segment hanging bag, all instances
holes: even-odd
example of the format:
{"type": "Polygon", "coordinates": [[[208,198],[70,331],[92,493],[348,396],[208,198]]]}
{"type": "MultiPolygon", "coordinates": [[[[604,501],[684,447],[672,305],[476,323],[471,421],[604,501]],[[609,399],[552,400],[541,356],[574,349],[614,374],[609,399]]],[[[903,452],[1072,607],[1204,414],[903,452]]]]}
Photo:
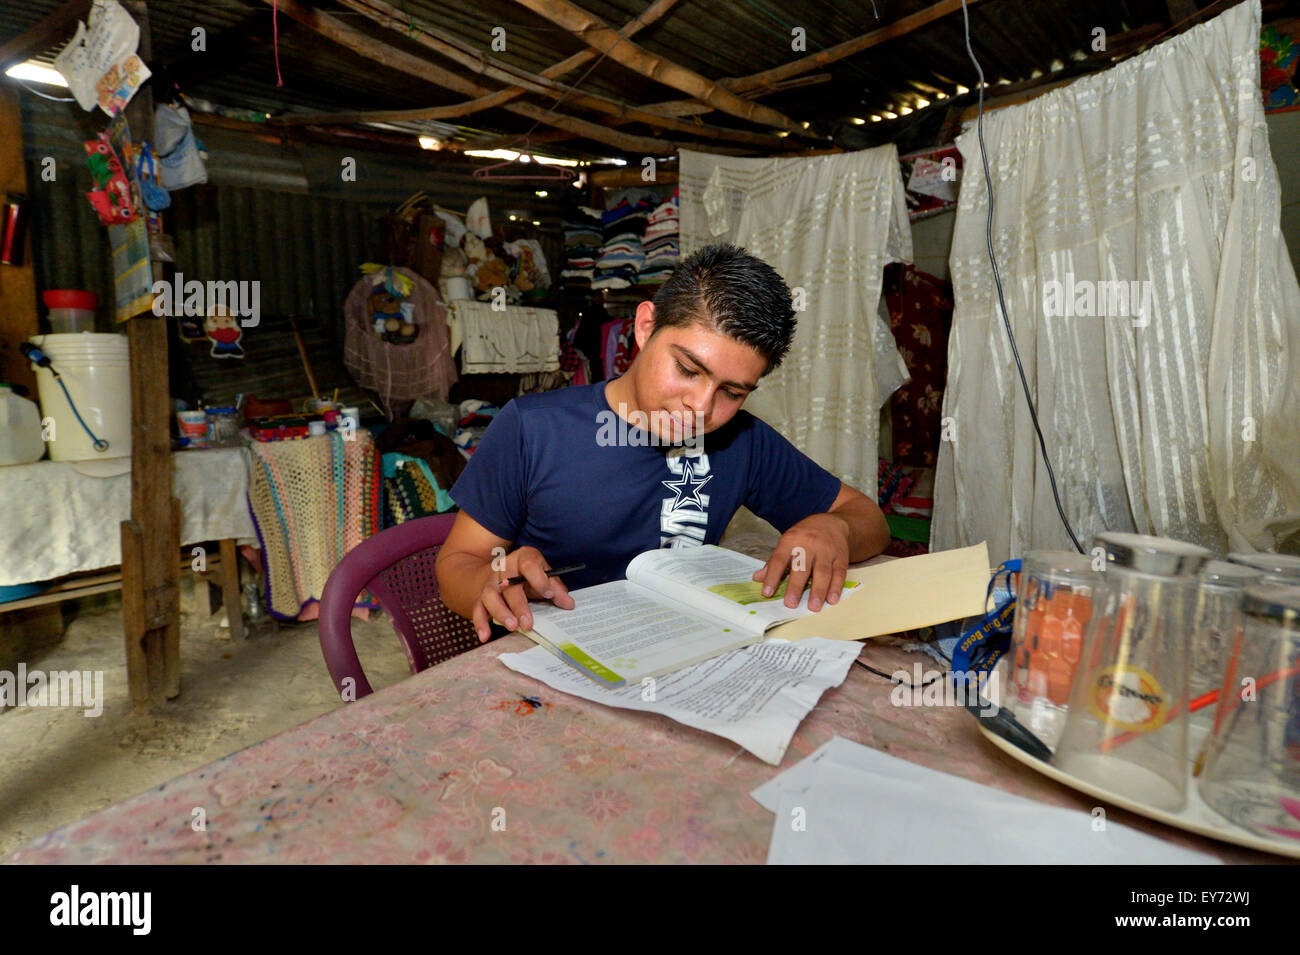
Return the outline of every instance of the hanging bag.
{"type": "Polygon", "coordinates": [[[159,212],[169,207],[171,203],[170,193],[158,183],[152,149],[149,143],[145,142],[142,147],[137,166],[137,178],[139,183],[144,204],[150,211],[159,212]],[[147,176],[144,168],[147,159],[148,171],[147,176]]]}

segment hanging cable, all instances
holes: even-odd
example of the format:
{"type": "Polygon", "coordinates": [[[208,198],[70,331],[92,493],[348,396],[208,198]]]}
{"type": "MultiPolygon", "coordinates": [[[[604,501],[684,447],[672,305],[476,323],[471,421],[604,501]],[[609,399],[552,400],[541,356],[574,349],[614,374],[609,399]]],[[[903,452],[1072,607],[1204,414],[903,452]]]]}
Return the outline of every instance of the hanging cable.
{"type": "Polygon", "coordinates": [[[60,97],[44,93],[32,87],[20,79],[16,79],[16,82],[28,92],[44,99],[56,102],[76,102],[75,97],[60,97]]]}
{"type": "Polygon", "coordinates": [[[967,53],[978,74],[977,131],[981,157],[988,196],[988,210],[986,226],[986,236],[987,248],[1003,321],[1041,451],[1058,515],[1075,548],[1082,554],[1085,550],[1074,533],[1063,509],[1055,476],[1016,343],[1005,302],[1002,284],[996,262],[993,239],[994,200],[992,180],[985,147],[982,122],[984,93],[984,74],[971,46],[969,17],[966,0],[961,0],[967,53]]]}
{"type": "Polygon", "coordinates": [[[76,418],[92,441],[92,445],[97,452],[103,452],[109,449],[109,444],[106,440],[98,438],[86,424],[76,407],[70,394],[61,377],[51,368],[51,372],[55,375],[55,379],[64,393],[70,407],[76,418]]]}
{"type": "Polygon", "coordinates": [[[49,357],[39,347],[27,342],[20,344],[20,352],[36,366],[48,370],[62,390],[69,405],[78,422],[91,440],[94,450],[101,453],[107,451],[110,447],[109,442],[96,436],[81,416],[69,392],[60,375],[53,365],[49,357]]]}

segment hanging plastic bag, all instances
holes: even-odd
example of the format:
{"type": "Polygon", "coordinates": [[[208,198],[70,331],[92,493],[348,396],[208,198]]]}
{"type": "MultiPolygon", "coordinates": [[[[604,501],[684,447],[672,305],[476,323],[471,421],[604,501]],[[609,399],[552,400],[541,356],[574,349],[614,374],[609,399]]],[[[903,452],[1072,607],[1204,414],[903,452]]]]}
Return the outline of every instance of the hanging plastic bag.
{"type": "Polygon", "coordinates": [[[157,107],[155,115],[155,131],[154,142],[159,164],[159,182],[163,188],[172,191],[207,182],[206,167],[195,136],[188,111],[182,106],[176,107],[164,104],[157,107]]]}

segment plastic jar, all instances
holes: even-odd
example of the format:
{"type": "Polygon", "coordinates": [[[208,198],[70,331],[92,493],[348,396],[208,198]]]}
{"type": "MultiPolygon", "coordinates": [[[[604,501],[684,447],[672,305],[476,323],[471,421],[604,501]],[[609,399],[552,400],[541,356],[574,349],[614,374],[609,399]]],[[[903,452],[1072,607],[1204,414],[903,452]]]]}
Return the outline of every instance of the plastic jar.
{"type": "Polygon", "coordinates": [[[42,292],[42,299],[48,310],[48,316],[52,334],[69,334],[95,331],[95,311],[98,305],[98,295],[83,290],[53,289],[42,292]]]}
{"type": "Polygon", "coordinates": [[[231,447],[240,445],[238,410],[232,406],[207,408],[208,445],[212,447],[231,447]]]}

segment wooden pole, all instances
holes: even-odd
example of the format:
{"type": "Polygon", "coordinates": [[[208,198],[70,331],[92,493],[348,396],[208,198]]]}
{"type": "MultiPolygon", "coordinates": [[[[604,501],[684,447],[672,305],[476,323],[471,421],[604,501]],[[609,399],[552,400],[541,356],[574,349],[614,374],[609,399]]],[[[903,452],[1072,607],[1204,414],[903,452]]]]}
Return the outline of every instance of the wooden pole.
{"type": "MultiPolygon", "coordinates": [[[[167,321],[148,312],[127,321],[130,354],[132,441],[131,518],[122,523],[122,561],[123,613],[129,687],[136,708],[176,697],[180,693],[179,573],[179,506],[172,493],[167,321]]],[[[148,83],[138,91],[126,110],[133,144],[153,139],[153,97],[148,83]]],[[[125,0],[124,6],[140,26],[139,56],[147,63],[151,55],[148,10],[146,0],[125,0]]],[[[153,279],[163,278],[161,263],[153,262],[153,279]]]]}
{"type": "Polygon", "coordinates": [[[312,395],[319,402],[320,395],[308,357],[305,345],[294,317],[290,315],[289,319],[293,336],[297,346],[312,395]]]}

